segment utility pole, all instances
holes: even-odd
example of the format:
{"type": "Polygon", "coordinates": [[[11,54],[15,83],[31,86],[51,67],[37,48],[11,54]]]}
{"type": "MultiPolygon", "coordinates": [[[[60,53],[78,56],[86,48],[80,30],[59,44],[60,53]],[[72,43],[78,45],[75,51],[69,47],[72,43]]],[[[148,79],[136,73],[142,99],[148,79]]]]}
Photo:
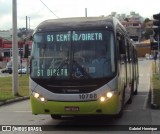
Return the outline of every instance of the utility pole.
{"type": "Polygon", "coordinates": [[[26,15],[26,36],[28,33],[28,17],[26,15]]]}
{"type": "MultiPolygon", "coordinates": [[[[27,42],[28,30],[28,17],[26,15],[26,40],[27,42]]],[[[27,67],[27,75],[28,73],[28,65],[29,67],[28,63],[29,65],[28,56],[28,52],[27,53],[27,57],[26,55],[27,63],[26,67],[27,65],[26,69],[27,67]]],[[[28,45],[28,43],[27,45],[25,41],[25,48],[27,48],[27,52],[28,50],[29,52],[28,47],[29,49],[28,45]]],[[[26,52],[26,49],[25,50],[26,52]]]]}
{"type": "Polygon", "coordinates": [[[87,17],[87,8],[85,8],[85,17],[87,17]]]}
{"type": "Polygon", "coordinates": [[[30,16],[29,19],[29,25],[28,29],[30,30],[30,16]]]}
{"type": "Polygon", "coordinates": [[[13,63],[12,68],[13,66],[12,71],[13,69],[12,73],[13,71],[12,82],[12,91],[14,96],[17,96],[18,94],[18,53],[17,38],[17,0],[12,0],[12,51],[13,61],[12,61],[13,63]]]}

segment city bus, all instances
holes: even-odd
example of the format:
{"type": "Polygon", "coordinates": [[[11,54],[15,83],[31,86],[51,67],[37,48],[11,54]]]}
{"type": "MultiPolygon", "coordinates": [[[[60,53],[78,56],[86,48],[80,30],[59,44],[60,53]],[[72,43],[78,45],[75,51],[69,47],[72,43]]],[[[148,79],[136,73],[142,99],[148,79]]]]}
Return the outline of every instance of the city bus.
{"type": "Polygon", "coordinates": [[[68,116],[84,116],[91,115],[99,116],[113,115],[117,117],[122,117],[124,107],[126,103],[132,103],[132,98],[134,94],[137,94],[138,76],[138,64],[136,48],[130,39],[127,32],[122,24],[114,17],[76,17],[74,18],[66,18],[46,20],[38,25],[33,34],[32,39],[32,48],[30,62],[30,97],[32,112],[34,114],[49,114],[54,119],[59,119],[68,116]],[[97,57],[99,52],[102,59],[100,63],[97,57]]]}

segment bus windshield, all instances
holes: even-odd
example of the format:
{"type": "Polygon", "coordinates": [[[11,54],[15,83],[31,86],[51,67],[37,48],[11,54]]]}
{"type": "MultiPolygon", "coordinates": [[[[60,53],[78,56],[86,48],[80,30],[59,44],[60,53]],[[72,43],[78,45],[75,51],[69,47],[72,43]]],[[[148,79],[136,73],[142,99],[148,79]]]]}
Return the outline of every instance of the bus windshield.
{"type": "Polygon", "coordinates": [[[50,32],[36,33],[33,37],[33,44],[31,56],[31,78],[58,79],[87,79],[92,78],[90,79],[98,78],[109,77],[113,76],[116,70],[115,63],[115,49],[114,34],[112,31],[102,30],[98,30],[94,31],[76,31],[54,32],[50,32]]]}

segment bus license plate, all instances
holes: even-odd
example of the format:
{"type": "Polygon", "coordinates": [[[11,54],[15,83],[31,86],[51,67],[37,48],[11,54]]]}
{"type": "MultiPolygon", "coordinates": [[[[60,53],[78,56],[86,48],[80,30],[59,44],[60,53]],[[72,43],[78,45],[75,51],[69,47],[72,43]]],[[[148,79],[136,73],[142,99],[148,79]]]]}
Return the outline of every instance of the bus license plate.
{"type": "Polygon", "coordinates": [[[79,107],[77,106],[66,106],[65,109],[65,111],[79,111],[79,107]]]}

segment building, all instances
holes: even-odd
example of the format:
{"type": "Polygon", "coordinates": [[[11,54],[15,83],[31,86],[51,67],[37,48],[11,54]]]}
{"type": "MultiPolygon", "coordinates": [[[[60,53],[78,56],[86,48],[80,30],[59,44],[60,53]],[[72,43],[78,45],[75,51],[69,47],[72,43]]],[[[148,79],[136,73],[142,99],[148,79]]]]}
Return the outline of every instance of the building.
{"type": "Polygon", "coordinates": [[[146,41],[139,42],[135,44],[137,48],[138,57],[143,57],[147,54],[145,53],[151,54],[151,49],[150,40],[144,40],[146,41]]]}
{"type": "Polygon", "coordinates": [[[132,12],[131,11],[129,15],[124,14],[120,14],[122,15],[115,13],[117,12],[113,12],[112,11],[111,16],[113,16],[119,19],[121,23],[125,26],[127,31],[128,31],[129,36],[135,41],[140,41],[141,37],[143,22],[143,17],[141,17],[138,13],[132,12]]]}
{"type": "MultiPolygon", "coordinates": [[[[12,55],[12,41],[11,30],[6,30],[8,31],[0,31],[0,61],[7,61],[7,62],[11,59],[12,55]]],[[[18,48],[18,55],[22,57],[23,59],[25,51],[25,46],[29,46],[29,50],[31,50],[32,42],[30,41],[24,41],[21,39],[17,37],[18,39],[18,44],[17,42],[18,48]]]]}
{"type": "Polygon", "coordinates": [[[115,13],[117,12],[113,12],[112,11],[111,16],[113,16],[119,19],[119,20],[124,26],[128,32],[129,36],[133,39],[135,46],[136,44],[138,55],[138,57],[144,57],[146,53],[152,54],[151,49],[150,40],[147,40],[141,41],[142,37],[142,32],[144,32],[144,27],[149,29],[151,29],[153,25],[153,22],[152,21],[148,21],[144,26],[144,21],[143,17],[141,17],[138,13],[132,12],[131,11],[129,15],[124,14],[120,14],[122,15],[115,13]]]}
{"type": "MultiPolygon", "coordinates": [[[[0,38],[0,61],[8,61],[6,62],[10,61],[10,60],[12,56],[12,41],[6,40],[1,37],[0,38]]],[[[18,41],[17,46],[18,44],[18,55],[22,57],[23,58],[24,58],[25,48],[25,46],[28,46],[29,48],[29,54],[31,49],[32,43],[31,41],[25,41],[27,42],[22,41],[18,41]]]]}

